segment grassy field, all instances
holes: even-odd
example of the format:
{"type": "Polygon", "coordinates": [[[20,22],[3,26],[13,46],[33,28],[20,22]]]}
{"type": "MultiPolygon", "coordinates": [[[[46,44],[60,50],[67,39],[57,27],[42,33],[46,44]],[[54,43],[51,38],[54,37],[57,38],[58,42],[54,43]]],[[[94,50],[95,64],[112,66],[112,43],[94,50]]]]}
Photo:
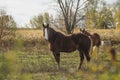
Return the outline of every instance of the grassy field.
{"type": "MultiPolygon", "coordinates": [[[[52,54],[51,53],[48,48],[43,47],[43,50],[42,47],[40,51],[26,52],[20,52],[19,58],[20,56],[20,61],[23,65],[24,66],[22,70],[24,72],[22,73],[27,73],[31,74],[33,80],[118,80],[120,77],[120,61],[115,62],[111,60],[111,55],[110,57],[109,53],[104,53],[102,50],[98,57],[98,59],[97,60],[93,54],[91,62],[86,65],[87,64],[86,59],[84,62],[81,70],[77,70],[78,66],[80,61],[78,52],[76,51],[68,54],[64,53],[61,53],[61,70],[59,70],[57,69],[57,65],[54,59],[52,54]]],[[[119,59],[120,57],[120,53],[117,54],[117,59],[119,59]]]]}
{"type": "MultiPolygon", "coordinates": [[[[86,60],[84,60],[81,70],[77,70],[80,60],[79,56],[78,51],[77,51],[70,53],[61,53],[61,61],[60,66],[61,64],[61,70],[58,70],[57,68],[57,64],[51,52],[48,47],[48,43],[43,39],[43,34],[41,30],[20,30],[16,32],[16,39],[15,41],[16,47],[14,47],[14,49],[2,52],[0,52],[1,53],[0,56],[0,80],[116,80],[120,79],[120,52],[119,48],[120,48],[119,44],[111,46],[101,46],[99,54],[96,60],[96,50],[94,50],[92,57],[91,55],[91,60],[88,64],[86,60]],[[109,51],[110,49],[110,47],[115,47],[116,49],[117,57],[117,61],[115,61],[111,60],[111,56],[109,51]],[[5,72],[4,70],[5,68],[5,72]]],[[[120,37],[118,37],[120,33],[120,31],[116,30],[88,30],[91,32],[96,32],[100,34],[103,41],[104,39],[111,40],[120,41],[120,37]]],[[[79,30],[78,31],[76,30],[75,32],[78,32],[79,30]]]]}

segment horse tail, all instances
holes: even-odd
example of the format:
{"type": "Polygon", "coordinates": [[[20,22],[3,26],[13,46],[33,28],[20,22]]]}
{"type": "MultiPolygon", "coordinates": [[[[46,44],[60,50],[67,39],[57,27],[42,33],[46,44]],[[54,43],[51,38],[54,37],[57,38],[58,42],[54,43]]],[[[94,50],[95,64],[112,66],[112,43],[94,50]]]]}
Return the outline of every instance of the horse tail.
{"type": "Polygon", "coordinates": [[[89,38],[90,45],[88,47],[87,51],[84,51],[88,54],[85,54],[87,61],[91,61],[90,60],[91,55],[89,54],[92,54],[92,50],[93,44],[92,40],[90,36],[86,36],[89,38]]]}
{"type": "Polygon", "coordinates": [[[93,41],[91,37],[89,36],[88,36],[90,40],[91,45],[90,43],[89,54],[91,55],[92,54],[93,46],[93,41]]]}

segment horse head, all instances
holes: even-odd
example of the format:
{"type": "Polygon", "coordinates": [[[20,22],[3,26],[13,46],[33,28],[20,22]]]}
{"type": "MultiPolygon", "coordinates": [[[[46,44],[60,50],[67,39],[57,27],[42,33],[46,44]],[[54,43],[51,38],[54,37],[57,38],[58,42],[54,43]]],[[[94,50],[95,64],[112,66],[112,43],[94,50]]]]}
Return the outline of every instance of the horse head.
{"type": "Polygon", "coordinates": [[[43,36],[44,36],[47,41],[48,39],[48,32],[49,24],[45,25],[43,23],[43,36]]]}
{"type": "Polygon", "coordinates": [[[45,39],[49,41],[50,40],[53,38],[54,38],[55,32],[52,28],[49,27],[49,24],[45,24],[47,25],[43,24],[43,35],[45,38],[45,39]]]}

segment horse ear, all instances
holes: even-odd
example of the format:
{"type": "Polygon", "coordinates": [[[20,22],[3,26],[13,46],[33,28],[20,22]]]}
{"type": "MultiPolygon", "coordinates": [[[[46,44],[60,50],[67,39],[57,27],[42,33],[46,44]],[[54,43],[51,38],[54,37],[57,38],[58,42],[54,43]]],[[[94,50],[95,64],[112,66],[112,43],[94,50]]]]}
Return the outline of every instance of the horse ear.
{"type": "Polygon", "coordinates": [[[81,27],[80,30],[81,31],[82,31],[81,27]]]}
{"type": "Polygon", "coordinates": [[[45,25],[43,24],[44,29],[45,27],[45,25]]]}
{"type": "Polygon", "coordinates": [[[80,31],[83,32],[85,31],[85,28],[80,28],[80,31]]]}
{"type": "Polygon", "coordinates": [[[83,28],[83,31],[85,31],[85,28],[83,28]]]}
{"type": "Polygon", "coordinates": [[[47,24],[47,27],[49,27],[49,24],[47,24]]]}

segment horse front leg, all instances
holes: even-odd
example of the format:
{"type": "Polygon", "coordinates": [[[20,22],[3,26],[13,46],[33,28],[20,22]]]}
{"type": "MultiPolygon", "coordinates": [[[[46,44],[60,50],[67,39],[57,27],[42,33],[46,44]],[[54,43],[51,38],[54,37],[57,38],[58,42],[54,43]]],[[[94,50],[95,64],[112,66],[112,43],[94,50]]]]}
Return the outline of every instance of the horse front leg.
{"type": "Polygon", "coordinates": [[[53,54],[58,66],[58,69],[60,69],[60,52],[53,52],[53,54]]]}

